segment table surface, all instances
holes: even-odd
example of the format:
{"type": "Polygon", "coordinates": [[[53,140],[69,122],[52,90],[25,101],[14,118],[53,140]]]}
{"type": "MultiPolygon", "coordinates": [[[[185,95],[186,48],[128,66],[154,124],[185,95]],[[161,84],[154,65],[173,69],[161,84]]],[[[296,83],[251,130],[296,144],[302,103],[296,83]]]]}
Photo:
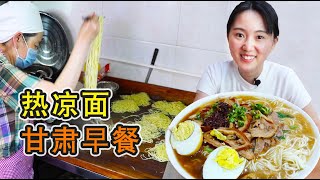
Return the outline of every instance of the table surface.
{"type": "MultiPolygon", "coordinates": [[[[65,166],[73,166],[81,169],[85,171],[100,175],[107,178],[123,178],[146,179],[144,178],[153,179],[158,179],[162,178],[167,164],[167,162],[160,162],[153,160],[143,160],[140,155],[145,154],[144,152],[145,148],[154,147],[155,141],[153,143],[143,143],[139,146],[140,154],[136,157],[131,157],[127,155],[120,157],[116,157],[113,152],[113,149],[102,151],[100,156],[94,157],[90,155],[89,151],[85,151],[79,150],[79,155],[76,157],[48,157],[43,159],[50,161],[54,159],[54,164],[59,165],[58,161],[64,162],[64,169],[73,169],[65,166]]],[[[118,83],[120,87],[115,97],[124,94],[129,94],[141,92],[146,92],[153,101],[161,100],[174,101],[180,101],[187,105],[192,103],[195,96],[194,92],[185,91],[156,85],[110,77],[107,77],[102,80],[112,81],[118,83]]],[[[123,116],[126,116],[130,114],[111,114],[111,118],[114,123],[120,121],[126,123],[130,118],[123,120],[123,116]]],[[[164,139],[164,134],[157,141],[164,139]]],[[[147,109],[142,110],[147,112],[147,109]]]]}

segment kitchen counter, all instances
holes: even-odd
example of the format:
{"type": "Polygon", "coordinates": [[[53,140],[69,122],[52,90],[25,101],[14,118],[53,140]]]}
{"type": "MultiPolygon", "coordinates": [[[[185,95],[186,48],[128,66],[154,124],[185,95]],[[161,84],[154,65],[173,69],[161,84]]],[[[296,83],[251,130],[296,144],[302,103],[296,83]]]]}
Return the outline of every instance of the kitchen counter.
{"type": "MultiPolygon", "coordinates": [[[[37,157],[41,160],[86,178],[115,178],[152,179],[161,179],[163,176],[167,163],[168,162],[160,162],[153,160],[143,160],[140,155],[145,154],[144,150],[149,147],[154,147],[154,143],[143,143],[139,146],[140,154],[136,157],[131,157],[127,155],[120,157],[116,157],[113,152],[113,148],[109,150],[102,151],[100,156],[96,157],[91,156],[88,151],[79,150],[79,155],[76,157],[53,157],[47,154],[45,157],[37,157]]],[[[110,77],[106,77],[104,80],[112,81],[118,83],[120,87],[115,97],[121,94],[129,94],[141,92],[146,92],[153,101],[161,100],[174,101],[180,101],[187,105],[193,102],[195,96],[194,92],[185,91],[171,88],[154,85],[133,81],[110,77]]],[[[118,122],[123,116],[111,113],[111,118],[114,123],[118,122]]],[[[164,134],[163,136],[158,140],[164,139],[164,134]]],[[[124,123],[131,118],[127,118],[124,122],[124,123]]],[[[77,121],[81,123],[81,120],[77,121]]],[[[84,120],[82,123],[86,123],[84,120]]],[[[127,116],[128,114],[123,114],[127,116]]]]}

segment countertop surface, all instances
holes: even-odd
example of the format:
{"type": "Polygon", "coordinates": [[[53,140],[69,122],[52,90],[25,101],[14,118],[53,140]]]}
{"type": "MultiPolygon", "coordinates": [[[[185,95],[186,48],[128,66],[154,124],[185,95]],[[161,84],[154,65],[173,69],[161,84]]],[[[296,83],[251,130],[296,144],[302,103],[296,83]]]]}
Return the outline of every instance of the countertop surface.
{"type": "MultiPolygon", "coordinates": [[[[140,154],[136,157],[132,157],[127,155],[120,157],[118,157],[114,154],[113,149],[102,151],[100,156],[96,157],[91,156],[89,151],[79,150],[79,155],[76,157],[47,157],[46,160],[52,160],[64,162],[69,166],[77,167],[96,174],[102,175],[102,177],[111,178],[115,178],[154,179],[158,179],[163,178],[164,172],[166,168],[167,162],[160,162],[153,160],[144,160],[140,157],[143,153],[146,157],[145,148],[154,147],[155,143],[164,139],[164,135],[163,135],[152,143],[143,143],[139,146],[140,154]]],[[[172,101],[180,101],[187,105],[193,102],[195,96],[194,92],[185,91],[171,88],[154,85],[133,81],[110,77],[107,77],[102,80],[112,81],[118,83],[120,87],[116,95],[112,98],[116,98],[121,94],[131,94],[141,92],[146,92],[153,101],[163,100],[172,101]]],[[[132,118],[126,118],[130,113],[119,114],[111,113],[111,118],[114,124],[120,121],[124,123],[134,120],[132,118]]],[[[77,124],[81,126],[86,123],[85,121],[81,122],[81,119],[77,119],[77,124]]],[[[148,107],[147,107],[134,114],[138,114],[142,112],[148,111],[148,107]]],[[[56,119],[55,123],[59,123],[56,119]]]]}

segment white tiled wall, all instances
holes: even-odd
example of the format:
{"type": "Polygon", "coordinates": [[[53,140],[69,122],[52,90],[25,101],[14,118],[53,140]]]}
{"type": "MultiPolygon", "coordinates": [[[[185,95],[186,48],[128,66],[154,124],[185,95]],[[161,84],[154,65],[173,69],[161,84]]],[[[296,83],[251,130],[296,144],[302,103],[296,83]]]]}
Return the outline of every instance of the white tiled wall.
{"type": "MultiPolygon", "coordinates": [[[[123,60],[134,63],[145,64],[150,64],[154,49],[158,47],[159,53],[155,65],[161,67],[192,74],[190,76],[177,73],[154,69],[150,78],[149,83],[191,91],[195,91],[198,80],[207,65],[214,62],[227,60],[231,58],[226,37],[226,24],[231,11],[240,2],[228,1],[221,2],[199,1],[170,1],[166,2],[152,1],[125,1],[117,2],[107,1],[79,2],[75,1],[53,2],[47,1],[35,2],[41,10],[51,13],[61,21],[68,32],[71,48],[76,37],[82,21],[82,17],[94,11],[98,14],[105,16],[104,36],[101,55],[101,64],[111,63],[111,71],[108,75],[122,78],[144,82],[148,71],[147,67],[126,64],[113,61],[114,60],[123,60]]],[[[320,24],[318,20],[320,16],[320,2],[298,2],[270,2],[278,13],[279,19],[280,35],[279,42],[269,58],[270,61],[278,62],[294,69],[311,95],[317,111],[320,112],[320,84],[318,79],[320,75],[320,48],[319,44],[320,24]]]]}

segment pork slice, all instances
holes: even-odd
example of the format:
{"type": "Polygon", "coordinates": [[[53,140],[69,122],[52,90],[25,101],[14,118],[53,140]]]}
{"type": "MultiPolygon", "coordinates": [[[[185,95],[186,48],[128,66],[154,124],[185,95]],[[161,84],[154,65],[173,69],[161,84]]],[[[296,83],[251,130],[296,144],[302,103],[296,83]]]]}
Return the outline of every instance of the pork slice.
{"type": "Polygon", "coordinates": [[[230,135],[234,135],[238,138],[234,139],[229,139],[225,140],[225,143],[229,145],[236,150],[240,150],[244,149],[251,148],[251,144],[250,142],[244,134],[243,132],[239,131],[239,130],[234,128],[230,129],[224,128],[219,128],[218,131],[220,131],[223,135],[227,136],[230,135]]]}
{"type": "Polygon", "coordinates": [[[274,123],[270,123],[270,122],[263,118],[257,120],[252,124],[248,130],[251,133],[252,137],[258,137],[269,138],[273,136],[274,136],[278,129],[276,125],[274,123]]]}
{"type": "Polygon", "coordinates": [[[255,143],[254,151],[254,155],[256,155],[260,154],[263,150],[265,146],[265,142],[263,138],[256,138],[255,143]]]}
{"type": "Polygon", "coordinates": [[[245,149],[247,150],[242,150],[238,151],[239,154],[248,160],[250,160],[254,159],[255,156],[252,149],[245,149]]]}
{"type": "Polygon", "coordinates": [[[252,135],[250,133],[246,132],[244,134],[247,138],[250,142],[252,139],[252,135]]]}
{"type": "Polygon", "coordinates": [[[224,103],[226,103],[230,105],[231,106],[235,103],[235,99],[233,98],[226,98],[224,101],[224,103]]]}
{"type": "Polygon", "coordinates": [[[268,116],[268,118],[273,120],[274,124],[277,125],[280,123],[280,120],[277,113],[274,111],[268,116]]]}
{"type": "Polygon", "coordinates": [[[278,125],[278,129],[276,133],[275,132],[275,136],[279,137],[283,136],[284,132],[283,134],[283,129],[284,125],[285,124],[281,123],[279,124],[278,125]]]}

